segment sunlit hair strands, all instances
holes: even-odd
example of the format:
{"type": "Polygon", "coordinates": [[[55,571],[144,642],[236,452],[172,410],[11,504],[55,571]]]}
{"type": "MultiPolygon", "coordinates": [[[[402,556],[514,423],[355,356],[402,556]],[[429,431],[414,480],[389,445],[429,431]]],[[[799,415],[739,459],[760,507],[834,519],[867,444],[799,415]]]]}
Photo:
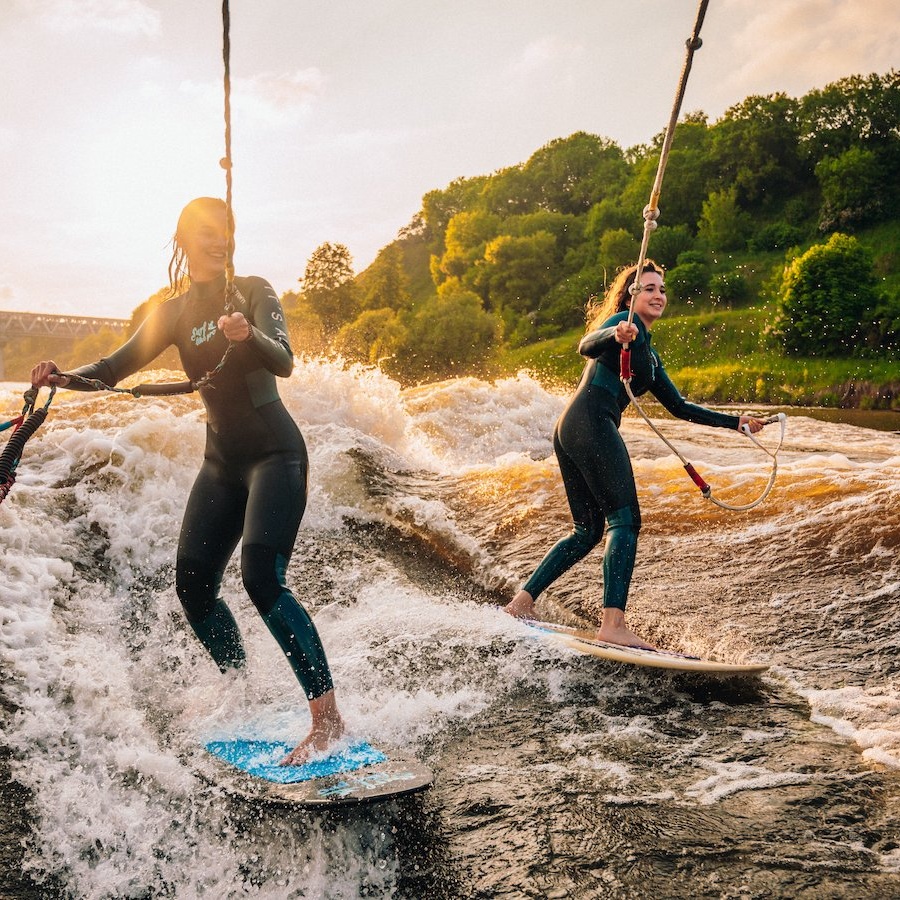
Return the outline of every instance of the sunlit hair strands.
{"type": "Polygon", "coordinates": [[[219,198],[209,197],[198,197],[186,205],[179,216],[175,233],[171,239],[172,253],[168,267],[168,273],[170,296],[173,296],[186,287],[186,281],[190,276],[187,257],[184,247],[184,239],[187,232],[194,228],[205,218],[221,214],[226,208],[225,201],[219,198]]]}
{"type": "MultiPolygon", "coordinates": [[[[602,300],[591,299],[588,304],[586,310],[586,331],[589,332],[617,313],[628,309],[631,296],[630,289],[634,281],[638,265],[634,264],[618,271],[614,279],[606,291],[602,300]]],[[[652,272],[664,277],[664,271],[662,267],[650,259],[645,259],[642,272],[652,272]]]]}

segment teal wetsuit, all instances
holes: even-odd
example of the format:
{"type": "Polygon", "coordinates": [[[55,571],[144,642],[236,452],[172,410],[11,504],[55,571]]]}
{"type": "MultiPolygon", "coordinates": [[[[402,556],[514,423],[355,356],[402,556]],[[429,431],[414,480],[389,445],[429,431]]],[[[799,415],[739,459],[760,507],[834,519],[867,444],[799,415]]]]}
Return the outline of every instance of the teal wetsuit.
{"type": "MultiPolygon", "coordinates": [[[[249,277],[234,280],[247,305],[239,309],[251,324],[251,338],[235,344],[224,367],[200,393],[207,411],[206,454],[187,503],[179,541],[176,568],[176,590],[192,628],[222,671],[242,665],[245,657],[240,633],[229,609],[219,595],[224,568],[241,539],[241,575],[248,594],[286,656],[308,699],[315,699],[333,687],[324,649],[311,619],[285,585],[285,574],[306,504],[308,460],[302,435],[279,397],[275,376],[288,377],[294,364],[281,305],[272,287],[263,278],[249,277]]],[[[194,382],[216,367],[228,345],[216,322],[224,312],[224,276],[212,283],[193,283],[188,291],[157,306],[129,341],[108,357],[73,373],[112,385],[149,364],[169,346],[176,345],[186,374],[194,382]]]]}
{"type": "MultiPolygon", "coordinates": [[[[629,317],[626,311],[611,317],[597,330],[585,335],[579,346],[579,354],[588,358],[579,386],[556,424],[553,441],[574,523],[573,532],[553,546],[523,587],[534,599],[600,542],[607,526],[608,534],[603,563],[604,605],[624,610],[633,569],[641,520],[632,465],[619,429],[622,412],[631,400],[619,378],[621,346],[615,341],[615,326],[629,317]]],[[[667,375],[651,342],[651,335],[640,319],[633,319],[639,335],[631,345],[632,390],[636,397],[650,391],[670,413],[681,419],[710,426],[737,429],[741,421],[735,416],[719,413],[686,401],[667,375]]]]}

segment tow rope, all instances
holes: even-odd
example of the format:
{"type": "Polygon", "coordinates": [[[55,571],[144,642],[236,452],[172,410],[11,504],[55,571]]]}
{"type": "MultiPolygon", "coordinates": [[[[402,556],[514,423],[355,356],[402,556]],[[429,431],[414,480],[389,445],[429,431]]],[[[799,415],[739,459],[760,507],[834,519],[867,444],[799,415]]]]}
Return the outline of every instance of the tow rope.
{"type": "MultiPolygon", "coordinates": [[[[234,283],[235,222],[233,213],[232,192],[230,73],[230,17],[229,0],[222,0],[223,32],[225,152],[225,156],[220,161],[220,166],[225,170],[226,186],[226,277],[224,307],[226,315],[232,314],[238,306],[246,309],[246,301],[234,283]]],[[[33,385],[24,395],[25,403],[22,414],[0,425],[0,432],[15,428],[0,455],[0,504],[7,497],[16,479],[16,472],[25,444],[47,418],[49,407],[57,388],[51,385],[49,398],[42,407],[34,409],[39,389],[33,385]]],[[[221,372],[235,344],[230,339],[221,359],[214,368],[195,381],[190,380],[174,383],[146,383],[130,388],[121,388],[108,385],[98,379],[89,378],[73,373],[56,373],[80,384],[101,391],[129,394],[137,398],[144,396],[171,396],[192,393],[208,385],[221,372]]]]}
{"type": "MultiPolygon", "coordinates": [[[[634,300],[641,289],[641,278],[647,257],[650,234],[656,229],[659,216],[659,203],[664,175],[695,51],[701,47],[700,32],[710,0],[700,0],[692,34],[685,43],[686,53],[672,109],[663,140],[658,167],[648,203],[642,213],[644,222],[642,238],[634,280],[629,289],[630,295],[627,323],[631,327],[634,317],[634,300]]],[[[777,455],[784,441],[787,415],[780,413],[760,419],[767,424],[780,423],[781,431],[779,440],[774,450],[769,450],[755,438],[745,424],[741,430],[761,449],[772,458],[772,467],[767,484],[759,497],[747,504],[730,504],[715,497],[710,486],[699,474],[694,467],[661,432],[644,411],[631,388],[632,373],[630,359],[630,345],[625,343],[620,351],[620,378],[630,399],[638,413],[664,443],[681,461],[688,475],[700,490],[704,498],[725,509],[736,511],[749,510],[760,504],[768,495],[774,485],[777,472],[777,455]]]]}
{"type": "Polygon", "coordinates": [[[22,413],[18,416],[0,425],[0,432],[14,427],[13,433],[0,454],[0,504],[7,497],[16,479],[16,470],[21,458],[26,442],[37,430],[47,417],[48,409],[56,391],[56,387],[51,387],[49,397],[44,405],[35,409],[39,388],[32,387],[24,393],[25,402],[22,413]]]}
{"type": "MultiPolygon", "coordinates": [[[[226,315],[230,315],[238,308],[246,308],[246,301],[234,282],[235,221],[233,211],[233,188],[231,150],[231,126],[230,31],[230,13],[229,0],[223,0],[222,7],[223,35],[224,146],[225,154],[218,163],[225,172],[226,190],[226,247],[224,309],[226,315]]],[[[100,391],[129,394],[137,398],[144,396],[171,396],[193,393],[208,385],[223,369],[234,347],[234,342],[229,340],[223,356],[214,368],[195,381],[190,380],[173,383],[145,383],[132,388],[120,388],[108,385],[98,379],[87,378],[73,373],[58,373],[84,386],[100,391]]]]}

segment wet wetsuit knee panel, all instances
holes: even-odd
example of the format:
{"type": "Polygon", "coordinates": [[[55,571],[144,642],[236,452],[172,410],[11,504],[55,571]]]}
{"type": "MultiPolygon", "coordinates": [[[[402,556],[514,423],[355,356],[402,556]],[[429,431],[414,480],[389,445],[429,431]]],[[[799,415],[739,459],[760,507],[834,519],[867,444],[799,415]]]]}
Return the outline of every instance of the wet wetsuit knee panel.
{"type": "Polygon", "coordinates": [[[241,563],[244,586],[266,625],[282,649],[308,699],[318,698],[334,687],[324,649],[314,624],[306,611],[286,587],[285,580],[288,559],[270,546],[258,544],[245,544],[242,549],[241,563]]]}
{"type": "Polygon", "coordinates": [[[244,664],[245,654],[239,630],[228,607],[218,596],[221,583],[221,571],[200,560],[178,557],[176,565],[176,592],[182,604],[187,620],[195,634],[223,672],[244,664]]]}
{"type": "Polygon", "coordinates": [[[263,615],[263,620],[283,651],[308,699],[316,699],[332,689],[333,683],[324,649],[315,626],[307,612],[288,590],[284,590],[268,613],[263,615]]]}
{"type": "Polygon", "coordinates": [[[640,510],[630,507],[625,507],[613,511],[607,515],[606,520],[609,529],[623,528],[629,528],[633,529],[635,533],[639,532],[642,524],[641,519],[640,510]]]}
{"type": "Polygon", "coordinates": [[[212,613],[217,602],[221,583],[221,572],[203,561],[179,556],[176,562],[176,576],[175,581],[176,593],[181,602],[188,621],[193,625],[209,617],[212,613]]]}
{"type": "Polygon", "coordinates": [[[264,616],[268,615],[282,594],[287,591],[285,578],[287,559],[270,546],[258,544],[244,544],[241,553],[241,569],[243,582],[247,592],[260,614],[264,616]]]}

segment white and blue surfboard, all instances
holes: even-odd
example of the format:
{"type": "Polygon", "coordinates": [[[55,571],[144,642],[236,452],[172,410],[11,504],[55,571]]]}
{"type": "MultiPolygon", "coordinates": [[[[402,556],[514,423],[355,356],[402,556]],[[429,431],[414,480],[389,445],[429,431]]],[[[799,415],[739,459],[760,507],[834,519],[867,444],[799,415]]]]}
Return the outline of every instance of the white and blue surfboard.
{"type": "Polygon", "coordinates": [[[293,749],[292,745],[279,741],[260,739],[237,738],[208,742],[205,746],[219,783],[230,793],[256,801],[314,807],[322,807],[385,801],[424,790],[432,784],[433,774],[428,768],[412,758],[379,749],[364,741],[343,745],[328,755],[318,755],[300,766],[283,766],[278,763],[293,749]]]}

